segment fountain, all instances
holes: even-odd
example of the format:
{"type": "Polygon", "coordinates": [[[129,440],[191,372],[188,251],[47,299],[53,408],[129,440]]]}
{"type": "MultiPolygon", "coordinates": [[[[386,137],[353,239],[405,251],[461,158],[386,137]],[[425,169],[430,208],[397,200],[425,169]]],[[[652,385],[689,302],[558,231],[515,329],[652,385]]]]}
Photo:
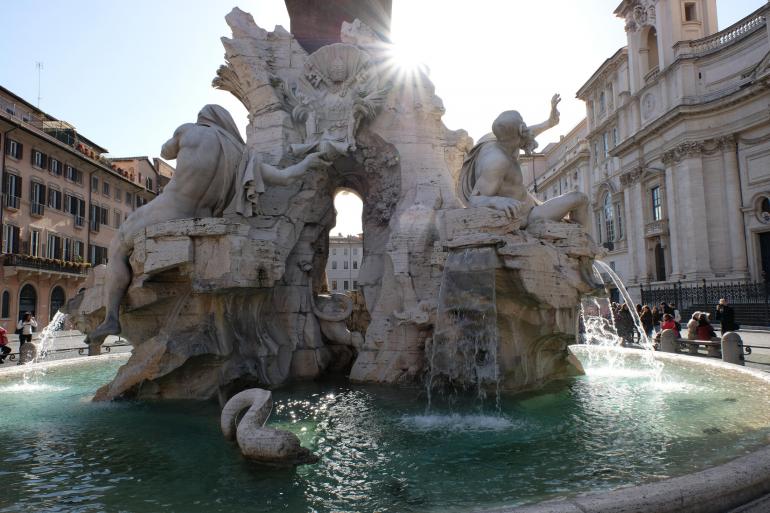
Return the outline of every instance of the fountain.
{"type": "Polygon", "coordinates": [[[762,374],[619,347],[611,328],[583,313],[585,326],[608,347],[576,347],[580,305],[603,291],[591,267],[602,252],[585,232],[587,197],[573,192],[539,204],[521,187],[519,153],[533,151],[535,135],[558,123],[557,94],[547,121],[527,127],[517,111],[504,111],[492,124],[493,133],[473,145],[465,132],[448,130],[441,121],[443,107],[426,73],[398,74],[379,35],[360,21],[343,24],[338,42],[308,52],[281,26],[268,33],[237,7],[226,18],[233,36],[225,39],[226,64],[219,69],[213,85],[233,93],[250,111],[246,142],[225,109],[205,105],[195,123],[183,124],[163,147],[163,157],[178,158],[177,173],[161,195],[127,219],[111,247],[109,267],[95,267],[83,291],[65,307],[92,345],[118,332],[134,346],[129,359],[93,357],[86,362],[51,367],[43,381],[51,387],[21,401],[11,393],[15,377],[3,370],[0,381],[0,408],[14,414],[0,418],[8,438],[0,449],[0,460],[12,467],[8,499],[21,509],[45,511],[63,503],[83,510],[278,511],[467,511],[498,507],[511,508],[548,499],[570,498],[533,511],[614,511],[607,504],[634,504],[651,495],[648,488],[606,492],[627,485],[658,486],[644,511],[721,511],[770,491],[768,472],[759,472],[738,489],[731,460],[764,466],[770,432],[770,381],[762,374]],[[328,254],[328,231],[334,224],[333,194],[341,188],[355,190],[363,199],[364,256],[359,281],[369,324],[348,325],[353,300],[326,292],[324,270],[328,254]],[[725,486],[715,486],[713,474],[701,479],[712,486],[694,497],[674,494],[665,478],[700,472],[720,463],[725,486]],[[451,402],[432,400],[436,389],[451,390],[451,402]],[[188,478],[195,471],[206,473],[203,487],[188,478]],[[604,506],[600,495],[577,496],[583,491],[608,494],[604,506]],[[482,400],[495,393],[493,412],[482,400]]]}

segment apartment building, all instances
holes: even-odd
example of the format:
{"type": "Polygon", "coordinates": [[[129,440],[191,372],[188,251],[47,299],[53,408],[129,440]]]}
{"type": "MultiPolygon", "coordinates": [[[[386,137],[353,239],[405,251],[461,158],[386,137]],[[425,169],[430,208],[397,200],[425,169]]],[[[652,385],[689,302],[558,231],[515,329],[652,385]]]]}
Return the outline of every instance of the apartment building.
{"type": "Polygon", "coordinates": [[[129,214],[155,197],[158,189],[158,171],[148,159],[106,159],[107,150],[77,132],[75,127],[42,111],[7,89],[0,87],[0,147],[3,151],[0,172],[2,191],[0,200],[0,325],[12,332],[17,319],[26,311],[33,312],[41,324],[47,323],[64,303],[77,293],[92,266],[107,262],[108,247],[121,224],[129,214]]]}
{"type": "Polygon", "coordinates": [[[340,235],[329,237],[329,251],[326,270],[328,290],[340,293],[358,289],[358,278],[363,257],[363,235],[350,235],[346,236],[340,235]]]}

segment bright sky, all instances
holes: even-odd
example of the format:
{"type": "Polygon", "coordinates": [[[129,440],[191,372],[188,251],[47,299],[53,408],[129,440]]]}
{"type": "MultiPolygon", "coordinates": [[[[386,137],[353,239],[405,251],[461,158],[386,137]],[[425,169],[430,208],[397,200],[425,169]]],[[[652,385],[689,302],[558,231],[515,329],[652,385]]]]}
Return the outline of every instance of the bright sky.
{"type": "MultiPolygon", "coordinates": [[[[29,0],[4,2],[0,50],[0,84],[36,105],[38,94],[37,61],[42,62],[40,108],[73,124],[82,134],[110,150],[112,156],[158,155],[161,146],[181,123],[193,121],[199,109],[206,103],[218,103],[230,110],[242,130],[247,123],[245,109],[230,94],[212,89],[210,83],[225,54],[218,38],[232,35],[223,18],[235,5],[252,14],[259,25],[271,31],[277,23],[289,29],[289,19],[282,0],[135,0],[129,1],[81,0],[29,0]]],[[[475,140],[489,131],[493,118],[503,110],[518,109],[530,124],[546,119],[552,93],[563,95],[561,125],[540,136],[540,148],[570,130],[585,114],[585,106],[573,95],[605,59],[626,43],[623,21],[612,14],[620,0],[461,0],[393,0],[392,40],[429,66],[432,80],[446,108],[445,123],[451,129],[465,128],[475,140]]],[[[717,0],[720,30],[765,4],[766,0],[717,0]]],[[[331,233],[360,233],[360,206],[354,211],[355,195],[338,196],[339,225],[331,233]]]]}

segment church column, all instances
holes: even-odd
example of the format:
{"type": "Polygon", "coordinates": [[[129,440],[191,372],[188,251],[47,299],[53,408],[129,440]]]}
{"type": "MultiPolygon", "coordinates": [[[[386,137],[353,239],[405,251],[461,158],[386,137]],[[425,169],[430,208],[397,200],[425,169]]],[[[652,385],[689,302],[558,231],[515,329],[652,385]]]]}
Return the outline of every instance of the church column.
{"type": "Polygon", "coordinates": [[[735,138],[731,136],[722,139],[723,147],[724,172],[727,203],[726,208],[727,215],[725,220],[728,228],[732,271],[740,278],[748,277],[748,270],[744,221],[742,211],[739,171],[737,152],[737,144],[735,138]]]}
{"type": "Polygon", "coordinates": [[[683,271],[681,258],[682,252],[681,246],[683,241],[679,229],[679,218],[677,196],[676,177],[674,174],[674,165],[673,161],[663,159],[666,168],[664,184],[666,199],[666,206],[669,235],[669,242],[668,244],[671,257],[671,273],[669,279],[671,281],[677,281],[682,279],[683,271]]]}
{"type": "MultiPolygon", "coordinates": [[[[678,224],[682,227],[687,240],[686,246],[687,250],[683,257],[684,270],[689,280],[713,277],[710,262],[710,252],[708,242],[708,224],[706,215],[705,192],[703,178],[703,167],[700,152],[683,159],[679,167],[680,180],[678,184],[681,188],[680,193],[676,199],[680,204],[680,211],[683,215],[678,224]]],[[[676,232],[671,234],[676,237],[676,232]]]]}
{"type": "Polygon", "coordinates": [[[645,238],[645,231],[644,200],[643,187],[639,177],[631,186],[631,199],[630,203],[634,210],[634,214],[627,218],[634,221],[633,236],[637,245],[634,258],[635,273],[639,282],[646,281],[648,277],[648,267],[647,263],[648,253],[646,249],[645,238]]]}

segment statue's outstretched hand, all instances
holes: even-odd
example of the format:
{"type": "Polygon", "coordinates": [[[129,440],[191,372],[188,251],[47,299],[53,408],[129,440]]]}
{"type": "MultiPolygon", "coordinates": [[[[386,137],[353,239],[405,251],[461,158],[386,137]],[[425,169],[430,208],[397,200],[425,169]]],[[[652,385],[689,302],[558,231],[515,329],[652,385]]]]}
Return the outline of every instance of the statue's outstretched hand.
{"type": "Polygon", "coordinates": [[[304,162],[308,169],[313,168],[324,169],[331,165],[331,162],[323,158],[324,153],[320,152],[316,152],[310,154],[305,157],[304,162]]]}
{"type": "Polygon", "coordinates": [[[557,107],[561,100],[561,96],[557,93],[558,94],[554,94],[551,100],[551,116],[553,117],[557,117],[559,116],[559,112],[557,107]]]}

